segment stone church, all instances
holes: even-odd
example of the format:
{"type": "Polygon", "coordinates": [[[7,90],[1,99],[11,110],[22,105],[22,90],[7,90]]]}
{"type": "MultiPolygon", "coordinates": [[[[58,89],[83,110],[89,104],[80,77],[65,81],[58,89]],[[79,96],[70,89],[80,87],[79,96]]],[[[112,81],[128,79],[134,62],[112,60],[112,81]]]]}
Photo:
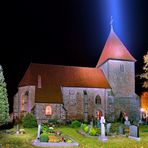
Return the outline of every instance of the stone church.
{"type": "Polygon", "coordinates": [[[117,119],[121,111],[126,113],[129,119],[139,120],[140,102],[138,97],[135,93],[135,59],[129,52],[117,36],[111,25],[111,30],[101,55],[96,66],[91,68],[87,67],[65,66],[57,65],[37,64],[31,63],[28,68],[19,84],[17,93],[14,97],[14,105],[13,109],[14,113],[14,116],[19,116],[28,112],[32,112],[36,117],[37,121],[46,121],[49,119],[53,119],[72,120],[76,119],[88,121],[93,117],[96,118],[100,118],[101,115],[105,116],[106,120],[111,122],[117,119]]]}

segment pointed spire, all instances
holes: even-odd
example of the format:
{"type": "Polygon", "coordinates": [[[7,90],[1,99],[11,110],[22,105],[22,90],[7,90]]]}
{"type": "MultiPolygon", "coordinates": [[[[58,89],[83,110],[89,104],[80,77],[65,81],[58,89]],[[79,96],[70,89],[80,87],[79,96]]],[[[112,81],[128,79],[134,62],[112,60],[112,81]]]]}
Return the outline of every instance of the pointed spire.
{"type": "Polygon", "coordinates": [[[113,32],[113,23],[114,19],[113,21],[113,16],[111,16],[110,21],[111,32],[112,30],[113,32]]]}
{"type": "Polygon", "coordinates": [[[136,61],[134,57],[132,56],[124,45],[119,38],[118,38],[113,29],[113,20],[111,16],[110,27],[111,25],[111,30],[107,40],[104,47],[98,62],[96,66],[97,67],[98,67],[104,63],[108,60],[110,59],[119,60],[134,61],[136,61]]]}

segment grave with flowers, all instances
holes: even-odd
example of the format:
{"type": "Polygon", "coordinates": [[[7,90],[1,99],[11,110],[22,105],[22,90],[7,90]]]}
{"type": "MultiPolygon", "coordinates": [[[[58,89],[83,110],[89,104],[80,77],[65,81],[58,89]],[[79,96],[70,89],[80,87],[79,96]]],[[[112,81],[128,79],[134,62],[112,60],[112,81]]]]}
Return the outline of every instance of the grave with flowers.
{"type": "Polygon", "coordinates": [[[61,131],[55,130],[55,128],[44,123],[44,124],[38,126],[38,132],[37,139],[33,140],[32,143],[35,146],[79,146],[79,143],[78,143],[73,139],[67,135],[63,134],[61,131]]]}

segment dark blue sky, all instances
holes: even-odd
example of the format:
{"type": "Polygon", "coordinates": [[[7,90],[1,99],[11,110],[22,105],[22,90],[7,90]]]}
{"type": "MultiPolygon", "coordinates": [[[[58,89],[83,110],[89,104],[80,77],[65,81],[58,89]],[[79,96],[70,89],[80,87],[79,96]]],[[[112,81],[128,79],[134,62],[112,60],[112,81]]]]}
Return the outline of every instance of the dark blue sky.
{"type": "MultiPolygon", "coordinates": [[[[83,66],[94,67],[98,60],[107,38],[110,31],[109,23],[111,14],[114,19],[114,30],[118,36],[131,53],[137,60],[136,65],[136,74],[140,73],[142,68],[141,65],[143,61],[143,56],[148,50],[148,0],[88,0],[59,0],[46,2],[35,0],[37,1],[17,0],[19,1],[4,2],[1,16],[1,50],[4,54],[1,54],[0,63],[2,64],[8,88],[9,99],[11,100],[17,89],[17,85],[25,72],[30,62],[39,63],[66,65],[83,66]]],[[[136,79],[136,92],[141,92],[140,80],[136,79]]]]}

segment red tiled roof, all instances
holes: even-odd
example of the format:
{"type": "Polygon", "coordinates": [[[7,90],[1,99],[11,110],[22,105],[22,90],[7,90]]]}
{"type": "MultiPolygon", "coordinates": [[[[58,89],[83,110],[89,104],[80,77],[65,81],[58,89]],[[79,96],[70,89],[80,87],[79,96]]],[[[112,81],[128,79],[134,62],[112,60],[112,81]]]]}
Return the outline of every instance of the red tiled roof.
{"type": "Polygon", "coordinates": [[[117,59],[121,60],[136,61],[135,58],[131,55],[127,49],[120,40],[114,32],[112,28],[111,31],[105,45],[99,60],[96,66],[97,67],[99,66],[109,59],[117,59]]]}
{"type": "Polygon", "coordinates": [[[77,67],[71,66],[48,65],[46,65],[48,64],[30,64],[30,65],[25,74],[23,78],[19,84],[20,88],[22,86],[35,85],[36,87],[35,97],[35,101],[39,103],[62,103],[63,101],[61,91],[61,86],[70,87],[99,88],[110,88],[109,84],[106,79],[102,71],[98,68],[77,67]],[[41,77],[42,88],[37,88],[38,76],[39,74],[41,77]]]}

